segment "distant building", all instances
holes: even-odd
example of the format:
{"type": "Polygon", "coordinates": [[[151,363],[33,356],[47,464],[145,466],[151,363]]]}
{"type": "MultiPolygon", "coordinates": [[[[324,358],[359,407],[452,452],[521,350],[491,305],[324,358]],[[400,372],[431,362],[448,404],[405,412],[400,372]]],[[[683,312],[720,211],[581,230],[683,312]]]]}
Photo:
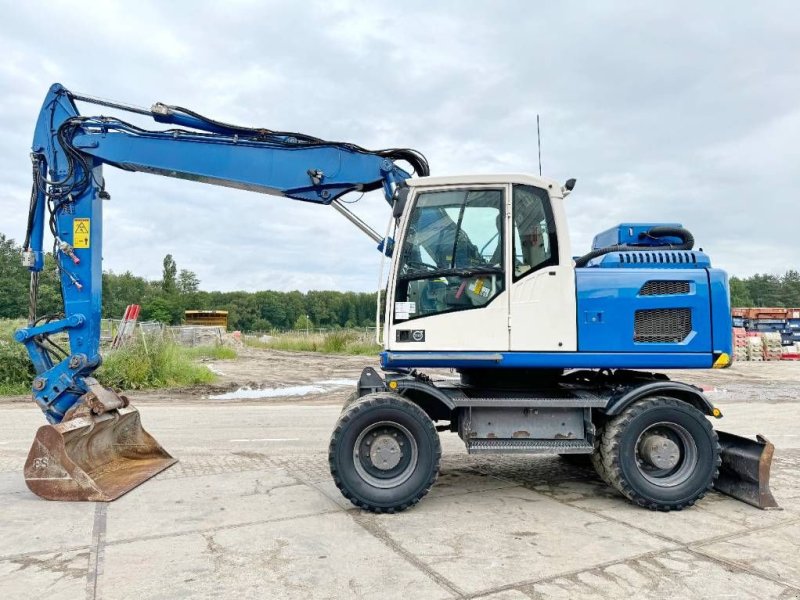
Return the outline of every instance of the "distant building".
{"type": "Polygon", "coordinates": [[[187,310],[185,313],[185,324],[197,326],[219,326],[224,327],[227,331],[228,319],[228,311],[222,310],[187,310]]]}

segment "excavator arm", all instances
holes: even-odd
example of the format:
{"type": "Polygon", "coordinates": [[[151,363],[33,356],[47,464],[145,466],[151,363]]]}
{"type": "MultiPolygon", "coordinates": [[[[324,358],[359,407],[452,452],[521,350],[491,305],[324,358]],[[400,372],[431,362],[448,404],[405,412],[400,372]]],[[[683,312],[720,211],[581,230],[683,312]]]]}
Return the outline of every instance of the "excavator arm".
{"type": "Polygon", "coordinates": [[[82,380],[100,365],[99,345],[102,265],[103,201],[109,198],[102,173],[103,165],[252,191],[335,207],[382,246],[383,239],[338,201],[346,193],[382,189],[390,205],[399,186],[412,175],[393,162],[405,159],[419,175],[428,175],[428,165],[421,153],[406,149],[370,151],[353,144],[325,141],[308,135],[226,125],[180,107],[155,104],[150,111],[75,94],[57,84],[51,87],[39,115],[32,149],[33,189],[24,249],[24,263],[32,272],[30,324],[16,333],[16,339],[27,346],[38,375],[34,383],[34,398],[52,423],[59,423],[87,389],[82,380]],[[44,263],[43,243],[46,223],[55,241],[53,251],[60,275],[64,304],[63,318],[38,317],[35,311],[36,281],[44,263]],[[90,102],[151,117],[156,121],[183,127],[157,131],[143,129],[114,117],[80,115],[74,101],[90,102]],[[65,330],[70,338],[70,352],[58,362],[52,357],[59,352],[46,338],[65,330]]]}
{"type": "Polygon", "coordinates": [[[333,206],[379,244],[382,251],[391,252],[391,240],[385,240],[338,201],[344,194],[382,189],[390,205],[409,174],[394,161],[408,162],[416,175],[429,175],[427,160],[419,152],[408,149],[368,150],[354,144],[328,141],[303,134],[227,125],[181,107],[156,104],[149,110],[75,94],[58,84],[51,86],[38,117],[32,148],[33,183],[22,262],[31,272],[29,323],[15,333],[15,339],[26,346],[37,374],[33,384],[33,397],[53,427],[40,429],[26,465],[26,481],[37,494],[56,499],[113,499],[174,462],[142,428],[125,398],[99,384],[92,375],[102,361],[99,350],[102,297],[103,202],[110,199],[103,176],[103,165],[287,197],[295,200],[333,206]],[[45,226],[55,241],[52,249],[60,279],[64,310],[61,315],[37,315],[36,304],[39,274],[44,267],[45,226]],[[165,130],[147,130],[115,117],[80,115],[75,101],[88,102],[152,118],[155,122],[175,126],[165,130]],[[98,469],[97,456],[103,456],[103,473],[120,472],[115,480],[101,484],[90,474],[98,469]],[[52,335],[66,333],[70,341],[67,349],[53,340],[52,335]],[[143,456],[159,463],[149,470],[141,468],[143,456]],[[91,430],[91,443],[75,431],[91,430]],[[109,451],[108,446],[122,447],[124,456],[109,451]],[[130,472],[143,471],[131,480],[130,472]]]}

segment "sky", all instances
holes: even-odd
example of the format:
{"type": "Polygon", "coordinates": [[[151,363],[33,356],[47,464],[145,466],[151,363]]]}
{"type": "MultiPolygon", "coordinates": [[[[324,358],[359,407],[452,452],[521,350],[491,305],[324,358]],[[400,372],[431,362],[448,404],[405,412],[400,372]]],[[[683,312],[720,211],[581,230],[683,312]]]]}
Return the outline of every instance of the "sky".
{"type": "MultiPolygon", "coordinates": [[[[800,70],[800,4],[793,2],[608,2],[450,1],[360,2],[352,0],[297,2],[247,1],[1,2],[0,47],[0,232],[22,241],[30,190],[29,150],[36,117],[48,87],[55,81],[76,92],[147,107],[157,101],[184,106],[218,120],[353,142],[368,148],[413,147],[427,155],[433,175],[537,171],[536,114],[541,115],[543,175],[559,180],[578,179],[566,206],[574,255],[588,251],[593,235],[620,222],[679,222],[689,229],[715,265],[740,276],[800,269],[800,70]]],[[[372,291],[377,287],[380,257],[372,241],[332,209],[267,195],[107,168],[104,173],[112,199],[104,208],[104,269],[160,279],[163,255],[171,252],[180,268],[193,270],[206,290],[312,290],[372,291]]],[[[366,195],[351,208],[382,233],[391,214],[380,191],[366,195]]],[[[83,115],[114,114],[109,109],[82,104],[83,115]]],[[[124,117],[146,127],[160,128],[143,118],[124,117]]]]}

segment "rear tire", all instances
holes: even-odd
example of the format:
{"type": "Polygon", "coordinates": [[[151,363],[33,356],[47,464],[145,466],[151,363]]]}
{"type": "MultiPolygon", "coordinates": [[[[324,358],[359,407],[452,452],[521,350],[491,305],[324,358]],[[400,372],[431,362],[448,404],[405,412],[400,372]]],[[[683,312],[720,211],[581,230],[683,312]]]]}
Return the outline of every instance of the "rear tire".
{"type": "Polygon", "coordinates": [[[360,397],[358,391],[354,391],[346,398],[342,406],[341,412],[343,413],[353,404],[358,401],[360,397]]]}
{"type": "Polygon", "coordinates": [[[601,448],[601,444],[604,428],[598,427],[594,439],[594,451],[591,457],[591,462],[597,474],[603,482],[612,487],[614,487],[606,471],[601,448]]]}
{"type": "Polygon", "coordinates": [[[431,418],[417,405],[398,395],[384,392],[365,395],[350,405],[341,415],[332,435],[329,447],[329,465],[335,483],[345,497],[358,507],[374,512],[399,512],[419,502],[428,492],[438,476],[441,453],[440,441],[431,418]]]}
{"type": "Polygon", "coordinates": [[[637,401],[607,423],[603,432],[598,457],[603,462],[598,474],[635,504],[654,510],[666,511],[679,510],[692,505],[706,494],[716,478],[721,460],[717,435],[705,415],[691,405],[673,398],[655,397],[637,401]]]}

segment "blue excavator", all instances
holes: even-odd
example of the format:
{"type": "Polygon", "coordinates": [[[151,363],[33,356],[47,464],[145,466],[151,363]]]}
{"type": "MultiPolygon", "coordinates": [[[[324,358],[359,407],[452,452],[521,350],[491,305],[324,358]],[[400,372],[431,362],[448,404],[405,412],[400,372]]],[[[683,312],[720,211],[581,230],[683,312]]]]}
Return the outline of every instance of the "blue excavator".
{"type": "Polygon", "coordinates": [[[709,419],[723,416],[698,387],[671,380],[662,370],[729,367],[732,347],[728,280],[679,223],[625,223],[597,235],[588,254],[573,256],[563,205],[576,184],[523,174],[432,177],[425,156],[412,149],[368,150],[352,143],[329,141],[304,134],[224,124],[182,107],[158,103],[147,109],[73,93],[56,83],[47,94],[36,125],[31,155],[33,182],[22,260],[31,273],[29,323],[14,335],[26,347],[36,371],[31,394],[49,422],[38,430],[25,465],[25,482],[35,494],[51,500],[111,501],[177,462],[143,429],[139,414],[126,397],[92,377],[102,360],[100,345],[103,206],[110,198],[102,173],[105,166],[231,187],[333,207],[375,241],[388,268],[382,319],[381,372],[365,368],[334,429],[329,446],[330,471],[337,486],[355,505],[376,512],[397,512],[417,503],[437,480],[441,454],[439,432],[457,433],[470,453],[548,454],[590,460],[601,478],[635,504],[655,510],[678,510],[694,504],[713,487],[763,509],[777,505],[768,486],[773,447],[764,437],[753,440],[714,430],[709,419]],[[63,314],[38,315],[36,304],[39,277],[45,265],[45,230],[49,231],[63,298],[63,314]],[[392,212],[387,233],[382,236],[348,209],[341,197],[381,189],[392,212]],[[76,107],[79,101],[143,116],[163,127],[147,130],[112,116],[83,116],[76,107]],[[436,376],[441,368],[453,370],[459,377],[436,376]],[[68,346],[53,338],[68,336],[68,346]]]}

